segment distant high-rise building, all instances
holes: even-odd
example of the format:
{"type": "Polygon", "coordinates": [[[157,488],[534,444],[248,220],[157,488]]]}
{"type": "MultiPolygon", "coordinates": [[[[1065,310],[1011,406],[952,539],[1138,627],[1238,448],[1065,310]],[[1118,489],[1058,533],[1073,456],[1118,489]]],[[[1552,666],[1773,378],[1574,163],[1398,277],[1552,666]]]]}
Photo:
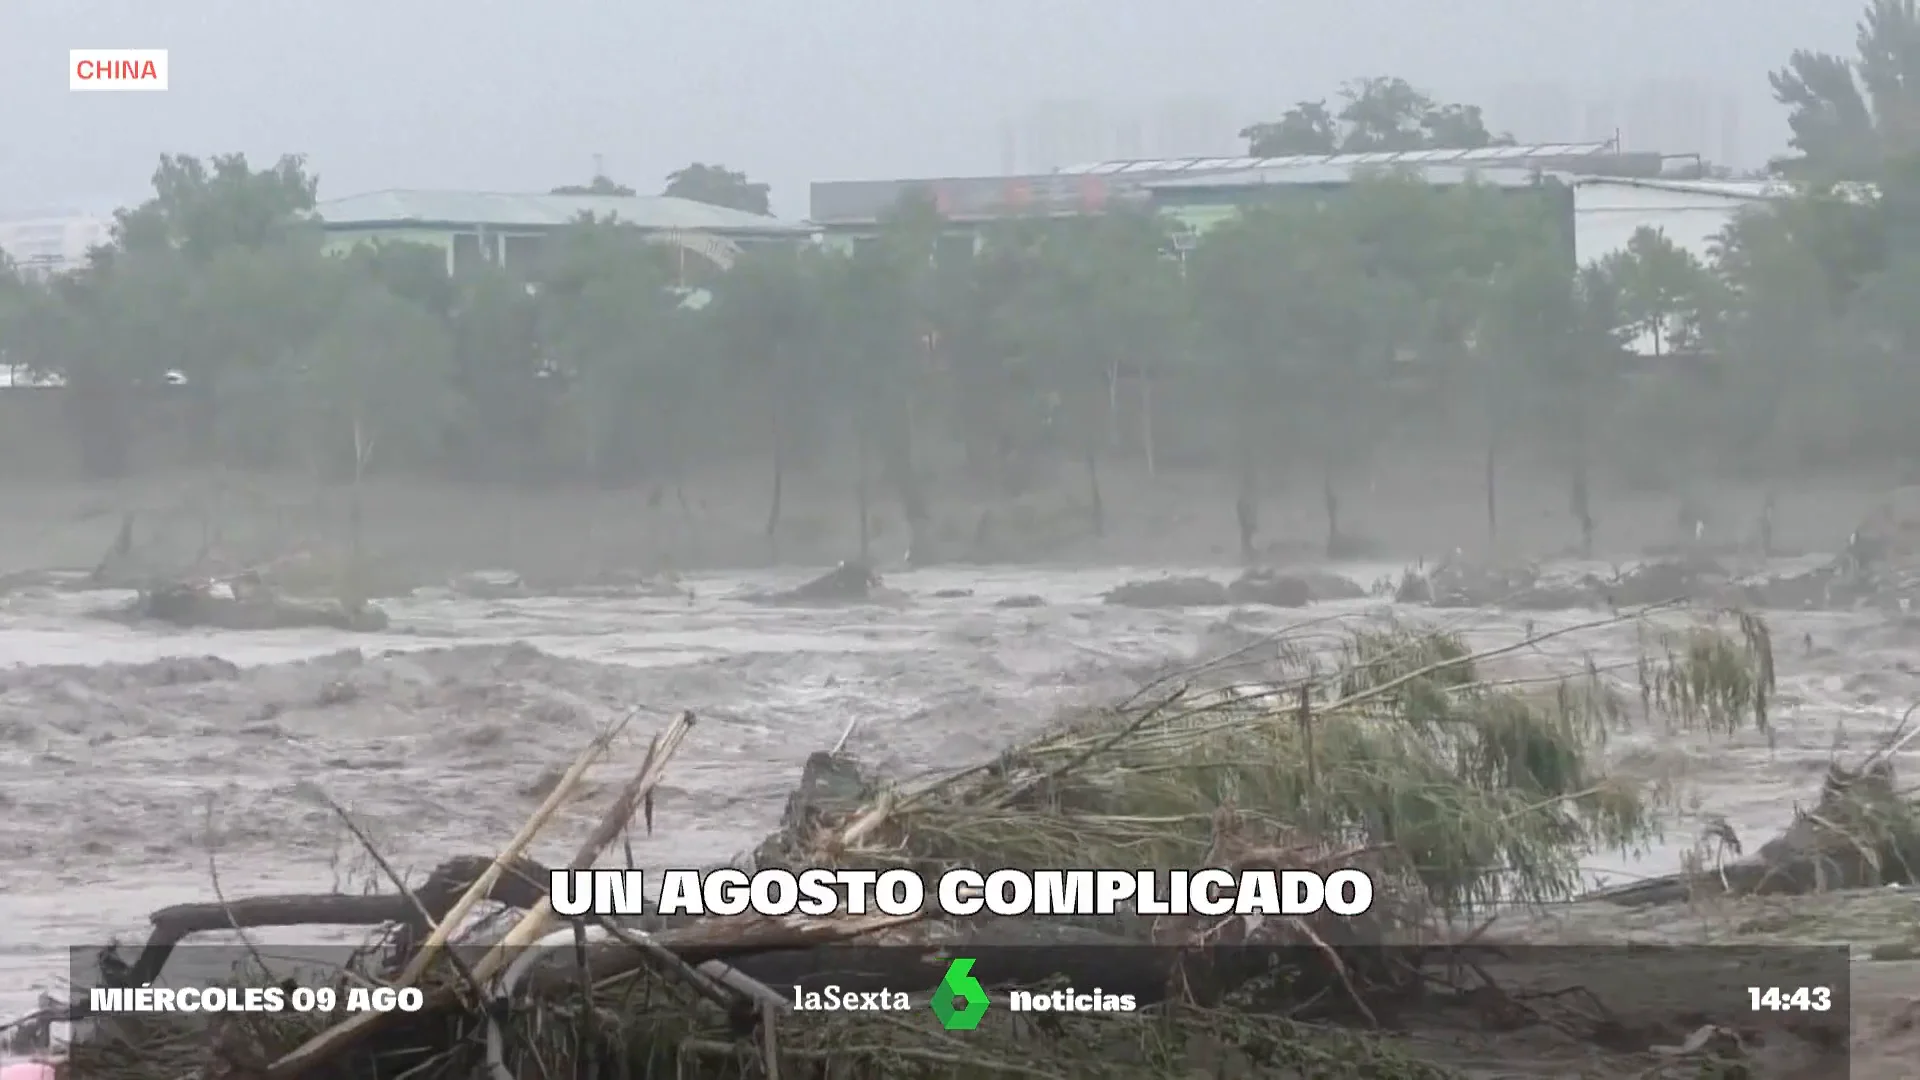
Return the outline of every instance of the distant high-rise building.
{"type": "Polygon", "coordinates": [[[1583,134],[1577,125],[1575,98],[1564,83],[1510,84],[1496,91],[1486,105],[1486,123],[1493,132],[1512,134],[1518,142],[1547,144],[1583,139],[1583,134]]]}
{"type": "Polygon", "coordinates": [[[1042,171],[1082,162],[1100,160],[1113,156],[1114,115],[1111,109],[1091,100],[1052,100],[1039,103],[1026,110],[1021,126],[1024,136],[1022,171],[1042,171]]]}
{"type": "Polygon", "coordinates": [[[1616,103],[1610,100],[1588,100],[1583,111],[1582,141],[1601,142],[1613,140],[1619,135],[1619,115],[1616,103]]]}
{"type": "Polygon", "coordinates": [[[1737,159],[1742,155],[1738,140],[1737,108],[1730,94],[1723,89],[1696,80],[1666,79],[1642,82],[1627,98],[1624,137],[1631,148],[1677,154],[1700,154],[1709,158],[1737,159]]]}
{"type": "Polygon", "coordinates": [[[1245,124],[1236,122],[1232,109],[1225,101],[1213,98],[1185,97],[1161,101],[1151,112],[1145,156],[1160,158],[1203,157],[1238,153],[1237,133],[1245,124]]]}
{"type": "Polygon", "coordinates": [[[1755,163],[1747,161],[1740,123],[1740,108],[1737,100],[1731,93],[1722,95],[1720,110],[1720,125],[1716,164],[1737,169],[1748,167],[1755,163]]]}
{"type": "Polygon", "coordinates": [[[14,219],[0,222],[0,251],[22,270],[34,274],[55,273],[76,268],[84,264],[89,249],[108,243],[111,236],[111,220],[82,214],[14,219]]]}

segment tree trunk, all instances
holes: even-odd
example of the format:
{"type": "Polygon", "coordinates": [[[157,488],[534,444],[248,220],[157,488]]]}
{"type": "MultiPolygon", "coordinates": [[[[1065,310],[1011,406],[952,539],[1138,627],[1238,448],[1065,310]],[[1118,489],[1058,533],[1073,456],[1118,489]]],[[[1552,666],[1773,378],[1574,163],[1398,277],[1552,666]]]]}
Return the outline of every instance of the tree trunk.
{"type": "Polygon", "coordinates": [[[777,398],[771,410],[772,434],[772,487],[768,514],[764,532],[769,541],[772,560],[777,563],[780,557],[779,542],[779,528],[782,512],[786,458],[786,441],[783,422],[783,410],[777,398]]]}
{"type": "Polygon", "coordinates": [[[1582,558],[1591,559],[1593,555],[1596,524],[1591,513],[1589,490],[1589,472],[1584,447],[1578,447],[1572,464],[1570,479],[1570,509],[1580,529],[1582,558]]]}
{"type": "Polygon", "coordinates": [[[1104,508],[1100,482],[1098,461],[1099,455],[1097,448],[1090,443],[1086,449],[1084,460],[1089,487],[1090,507],[1090,520],[1095,536],[1103,538],[1105,534],[1104,508]]]}
{"type": "Polygon", "coordinates": [[[1486,519],[1488,531],[1488,543],[1490,551],[1498,547],[1497,527],[1498,520],[1497,509],[1497,469],[1499,442],[1497,431],[1490,428],[1486,449],[1484,467],[1484,481],[1486,501],[1486,519]]]}
{"type": "Polygon", "coordinates": [[[1141,388],[1141,429],[1145,468],[1150,479],[1157,477],[1153,421],[1153,404],[1152,381],[1145,369],[1140,372],[1141,388]]]}
{"type": "Polygon", "coordinates": [[[863,423],[856,434],[856,473],[855,494],[858,519],[858,556],[863,565],[871,566],[870,493],[870,441],[866,427],[863,423]]]}
{"type": "Polygon", "coordinates": [[[685,522],[691,526],[693,518],[685,490],[686,468],[686,453],[684,432],[678,410],[662,420],[667,426],[665,437],[667,464],[669,478],[678,507],[685,522]]]}
{"type": "Polygon", "coordinates": [[[1120,367],[1117,360],[1108,365],[1106,372],[1108,397],[1107,406],[1107,444],[1110,451],[1119,449],[1121,427],[1119,415],[1119,399],[1118,390],[1120,367]]]}
{"type": "Polygon", "coordinates": [[[1240,447],[1236,504],[1236,515],[1242,561],[1251,563],[1255,557],[1254,545],[1258,527],[1258,510],[1254,460],[1250,435],[1243,431],[1240,447]]]}
{"type": "Polygon", "coordinates": [[[343,609],[351,613],[357,611],[365,601],[364,588],[361,580],[364,555],[362,484],[365,468],[372,450],[372,442],[357,416],[353,424],[354,461],[348,499],[348,558],[343,569],[339,600],[343,609]]]}
{"type": "Polygon", "coordinates": [[[1339,556],[1340,547],[1339,500],[1334,481],[1332,460],[1328,459],[1323,464],[1323,501],[1327,517],[1326,554],[1329,559],[1339,556]]]}
{"type": "Polygon", "coordinates": [[[928,554],[923,545],[928,514],[927,500],[915,464],[915,445],[911,404],[902,407],[902,426],[897,438],[895,451],[886,456],[885,467],[895,488],[908,524],[910,558],[918,551],[923,558],[928,554]]]}

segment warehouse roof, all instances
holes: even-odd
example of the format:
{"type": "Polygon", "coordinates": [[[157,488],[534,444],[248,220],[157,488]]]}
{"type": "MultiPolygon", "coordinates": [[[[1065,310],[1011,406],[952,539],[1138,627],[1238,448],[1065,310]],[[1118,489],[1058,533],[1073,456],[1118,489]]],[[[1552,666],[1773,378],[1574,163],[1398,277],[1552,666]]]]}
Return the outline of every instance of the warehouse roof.
{"type": "Polygon", "coordinates": [[[809,225],[675,197],[568,194],[525,194],[391,189],[320,202],[315,211],[328,228],[416,225],[547,228],[565,225],[585,214],[612,218],[645,229],[750,234],[802,234],[812,231],[809,225]]]}

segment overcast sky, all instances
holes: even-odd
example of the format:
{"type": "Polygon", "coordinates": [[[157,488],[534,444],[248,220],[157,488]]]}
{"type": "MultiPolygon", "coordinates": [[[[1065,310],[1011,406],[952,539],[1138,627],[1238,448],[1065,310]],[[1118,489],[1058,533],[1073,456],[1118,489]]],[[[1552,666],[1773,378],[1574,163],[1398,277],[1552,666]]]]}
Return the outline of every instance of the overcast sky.
{"type": "Polygon", "coordinates": [[[1235,129],[1362,74],[1400,74],[1444,99],[1484,102],[1494,123],[1530,140],[1577,139],[1618,128],[1629,146],[1759,163],[1783,147],[1785,131],[1765,78],[1797,46],[1850,53],[1859,5],[1845,0],[956,0],[710,0],[326,0],[0,0],[0,215],[66,207],[96,210],[139,198],[160,152],[305,153],[322,180],[322,198],[390,187],[537,190],[586,178],[598,154],[610,174],[646,192],[689,160],[725,163],[774,184],[776,212],[804,216],[808,180],[994,174],[1005,166],[1048,167],[1074,158],[1230,151],[1235,129]],[[75,48],[169,48],[172,89],[162,94],[69,92],[67,52],[75,48]]]}

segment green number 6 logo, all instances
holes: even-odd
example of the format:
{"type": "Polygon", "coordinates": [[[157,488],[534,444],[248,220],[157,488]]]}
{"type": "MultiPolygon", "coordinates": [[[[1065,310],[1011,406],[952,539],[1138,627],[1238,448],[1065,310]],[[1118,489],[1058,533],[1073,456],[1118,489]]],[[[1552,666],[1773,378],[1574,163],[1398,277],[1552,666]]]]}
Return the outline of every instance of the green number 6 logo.
{"type": "Polygon", "coordinates": [[[953,959],[933,996],[931,1007],[947,1031],[970,1031],[977,1028],[990,1004],[988,996],[979,981],[970,974],[976,961],[969,959],[953,959]]]}

